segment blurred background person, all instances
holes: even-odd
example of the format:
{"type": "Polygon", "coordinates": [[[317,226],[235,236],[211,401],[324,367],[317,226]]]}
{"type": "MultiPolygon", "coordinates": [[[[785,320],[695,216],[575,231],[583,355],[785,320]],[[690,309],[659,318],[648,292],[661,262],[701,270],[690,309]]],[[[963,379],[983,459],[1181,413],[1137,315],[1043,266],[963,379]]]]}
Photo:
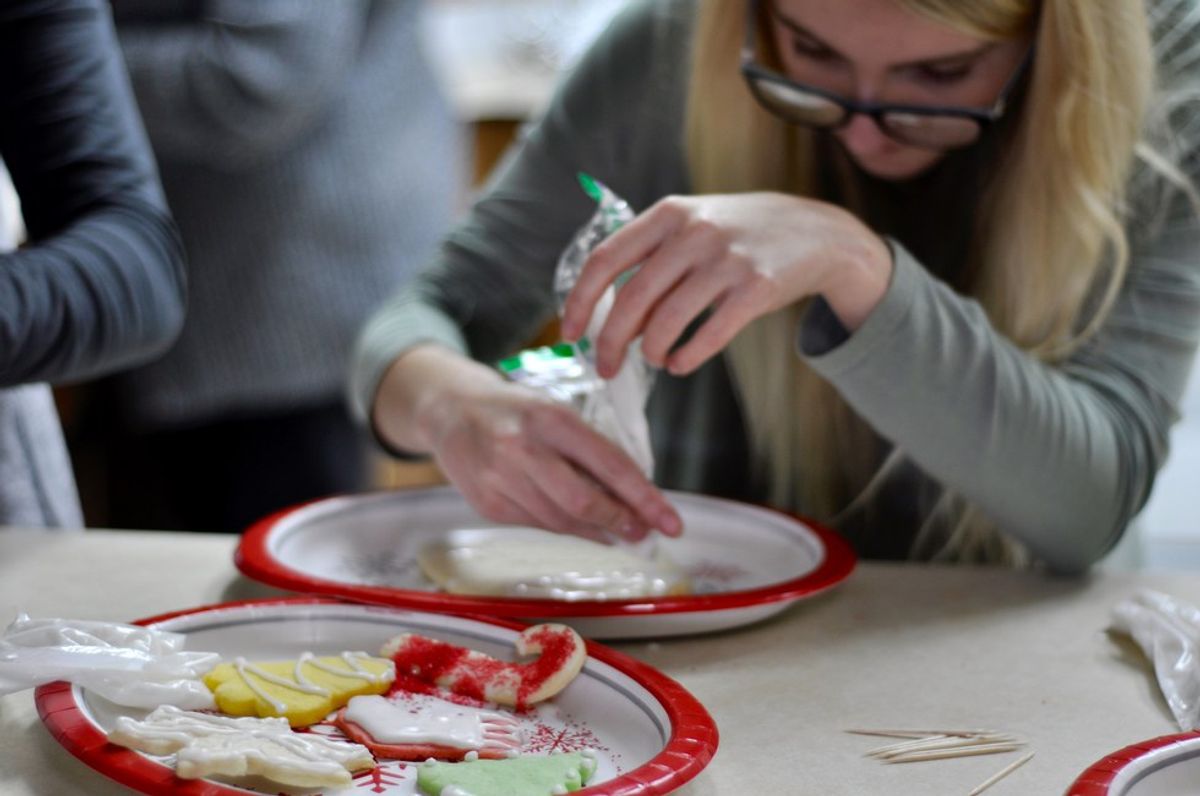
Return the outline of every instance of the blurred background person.
{"type": "Polygon", "coordinates": [[[368,313],[427,257],[452,216],[466,166],[459,130],[428,69],[419,36],[417,0],[205,0],[194,2],[114,0],[120,43],[190,261],[189,319],[177,345],[160,361],[105,384],[93,401],[83,436],[99,434],[105,465],[84,471],[105,473],[95,500],[106,525],[234,532],[275,509],[317,497],[362,489],[369,484],[368,445],[347,417],[341,387],[355,330],[368,313]]]}
{"type": "Polygon", "coordinates": [[[69,527],[83,525],[78,496],[48,382],[77,381],[141,362],[161,352],[178,332],[183,320],[185,282],[181,249],[130,92],[106,4],[100,0],[9,0],[0,6],[0,157],[11,175],[25,229],[25,246],[14,250],[20,225],[13,222],[18,209],[0,168],[6,201],[0,202],[0,526],[69,527]]]}

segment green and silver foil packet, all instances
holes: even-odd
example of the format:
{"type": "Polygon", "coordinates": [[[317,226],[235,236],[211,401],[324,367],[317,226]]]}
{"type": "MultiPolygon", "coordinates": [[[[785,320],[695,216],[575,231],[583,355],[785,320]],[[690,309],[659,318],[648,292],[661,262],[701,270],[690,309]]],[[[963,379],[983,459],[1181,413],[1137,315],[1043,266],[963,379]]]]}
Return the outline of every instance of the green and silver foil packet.
{"type": "MultiPolygon", "coordinates": [[[[653,458],[645,407],[655,373],[648,367],[641,352],[640,339],[630,345],[620,371],[609,381],[597,374],[591,340],[601,329],[612,307],[616,291],[626,275],[615,286],[609,285],[595,308],[585,333],[577,343],[565,343],[523,351],[498,363],[499,370],[510,380],[538,389],[575,408],[590,425],[625,450],[649,478],[653,473],[653,458]]],[[[633,219],[634,213],[628,204],[602,183],[585,174],[579,174],[580,182],[586,192],[597,201],[597,209],[589,220],[575,235],[559,259],[553,285],[560,317],[567,297],[574,287],[592,251],[608,236],[633,219]]]]}

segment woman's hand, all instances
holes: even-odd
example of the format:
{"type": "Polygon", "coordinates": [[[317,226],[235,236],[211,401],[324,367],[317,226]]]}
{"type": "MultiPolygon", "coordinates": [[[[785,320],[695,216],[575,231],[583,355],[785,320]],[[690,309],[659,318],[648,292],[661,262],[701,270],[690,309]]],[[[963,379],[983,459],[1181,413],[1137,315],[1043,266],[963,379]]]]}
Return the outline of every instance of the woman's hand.
{"type": "Polygon", "coordinates": [[[683,525],[673,507],[621,449],[587,425],[574,410],[527,388],[504,381],[495,371],[447,350],[422,345],[402,355],[384,377],[375,401],[374,422],[383,438],[403,449],[432,453],[443,471],[481,515],[498,522],[536,526],[606,542],[616,537],[634,541],[644,538],[653,528],[677,537],[683,525]]]}
{"type": "Polygon", "coordinates": [[[848,330],[856,329],[883,297],[891,276],[891,255],[885,243],[849,212],[829,204],[777,193],[666,197],[602,243],[592,254],[566,304],[562,326],[564,336],[572,341],[583,334],[602,292],[623,272],[640,264],[640,269],[617,293],[615,303],[594,343],[600,375],[611,378],[618,371],[628,345],[640,336],[646,361],[678,375],[689,373],[726,346],[750,321],[811,295],[822,294],[848,330]],[[687,327],[709,307],[713,311],[687,343],[672,350],[687,327]]]}

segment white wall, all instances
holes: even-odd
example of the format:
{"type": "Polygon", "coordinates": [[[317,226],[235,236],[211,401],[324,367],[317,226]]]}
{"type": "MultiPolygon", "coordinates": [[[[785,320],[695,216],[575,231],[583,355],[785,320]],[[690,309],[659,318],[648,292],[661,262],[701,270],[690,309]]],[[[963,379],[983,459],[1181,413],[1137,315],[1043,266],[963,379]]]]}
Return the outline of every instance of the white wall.
{"type": "Polygon", "coordinates": [[[425,5],[424,29],[428,51],[440,82],[463,121],[483,119],[524,119],[539,113],[565,68],[569,67],[622,6],[625,0],[435,0],[425,5]]]}

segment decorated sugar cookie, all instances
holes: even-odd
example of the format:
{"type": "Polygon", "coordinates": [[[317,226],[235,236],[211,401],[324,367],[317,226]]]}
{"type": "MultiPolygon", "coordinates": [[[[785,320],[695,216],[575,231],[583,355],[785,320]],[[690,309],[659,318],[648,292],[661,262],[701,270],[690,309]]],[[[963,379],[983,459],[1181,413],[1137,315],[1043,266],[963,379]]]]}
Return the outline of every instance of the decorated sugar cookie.
{"type": "Polygon", "coordinates": [[[457,760],[466,758],[501,759],[511,756],[519,750],[521,742],[519,723],[512,715],[458,705],[431,698],[419,707],[409,703],[397,703],[380,696],[356,696],[338,713],[334,723],[352,740],[364,745],[375,755],[392,759],[420,761],[430,758],[457,760]]]}
{"type": "Polygon", "coordinates": [[[213,775],[237,777],[262,776],[284,785],[307,788],[348,787],[352,784],[351,772],[373,768],[375,762],[369,751],[361,745],[336,741],[315,734],[294,732],[284,718],[234,718],[182,710],[172,706],[160,706],[141,721],[122,716],[107,737],[112,743],[156,755],[176,754],[176,774],[182,779],[197,779],[213,775]]]}
{"type": "Polygon", "coordinates": [[[363,694],[379,694],[386,691],[395,678],[394,664],[389,660],[372,657],[360,652],[345,652],[339,656],[319,657],[306,652],[297,660],[253,664],[239,657],[232,663],[220,664],[205,675],[204,681],[213,692],[218,707],[222,712],[238,716],[282,716],[295,728],[319,722],[330,713],[346,704],[351,697],[363,694]]]}
{"type": "Polygon", "coordinates": [[[562,753],[545,756],[529,756],[500,760],[483,760],[461,763],[426,762],[418,768],[418,788],[429,796],[548,796],[576,791],[584,786],[596,769],[595,755],[586,751],[580,752],[562,753]]]}
{"type": "Polygon", "coordinates": [[[573,601],[588,600],[611,600],[686,594],[692,590],[685,572],[659,548],[645,558],[629,547],[604,545],[587,539],[531,528],[455,529],[423,547],[416,556],[421,572],[449,594],[488,595],[573,601]]]}
{"type": "Polygon", "coordinates": [[[380,653],[395,661],[397,677],[418,679],[476,699],[521,709],[554,696],[569,684],[580,672],[587,658],[584,642],[574,630],[562,624],[542,624],[526,628],[514,643],[519,656],[538,655],[536,659],[526,663],[514,663],[496,659],[476,650],[413,634],[402,634],[388,641],[380,653]]]}

